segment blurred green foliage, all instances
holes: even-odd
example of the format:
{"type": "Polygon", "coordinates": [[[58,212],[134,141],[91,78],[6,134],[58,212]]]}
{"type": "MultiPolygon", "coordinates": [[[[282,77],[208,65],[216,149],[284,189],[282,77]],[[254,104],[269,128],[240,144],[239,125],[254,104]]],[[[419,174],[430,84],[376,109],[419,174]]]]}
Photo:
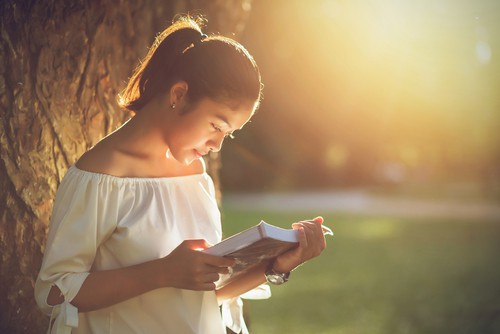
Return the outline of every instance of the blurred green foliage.
{"type": "MultiPolygon", "coordinates": [[[[252,334],[273,333],[373,334],[400,333],[422,334],[463,333],[500,333],[500,267],[498,259],[500,252],[500,224],[492,221],[456,221],[432,219],[397,219],[386,217],[352,216],[326,214],[325,221],[335,232],[335,236],[328,239],[328,246],[322,255],[294,271],[289,282],[284,286],[272,288],[273,298],[262,301],[246,301],[245,306],[250,318],[249,324],[252,334]]],[[[286,228],[294,221],[315,217],[318,213],[288,213],[236,211],[225,207],[223,218],[225,235],[230,235],[258,223],[261,219],[286,228]]]]}

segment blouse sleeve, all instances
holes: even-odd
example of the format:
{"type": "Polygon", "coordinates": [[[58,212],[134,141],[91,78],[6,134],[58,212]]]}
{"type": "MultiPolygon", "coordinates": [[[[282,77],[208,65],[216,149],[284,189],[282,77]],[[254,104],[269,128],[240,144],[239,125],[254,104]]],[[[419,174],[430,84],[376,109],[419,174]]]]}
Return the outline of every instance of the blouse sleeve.
{"type": "Polygon", "coordinates": [[[51,219],[46,247],[42,264],[35,286],[35,298],[38,305],[44,313],[51,316],[51,323],[53,333],[71,333],[71,327],[78,327],[78,310],[71,303],[89,274],[99,245],[112,233],[116,226],[118,217],[119,192],[117,186],[90,173],[82,173],[70,168],[59,188],[56,197],[51,219]],[[64,299],[62,304],[54,306],[48,305],[47,300],[48,294],[54,284],[59,288],[64,299]]]}

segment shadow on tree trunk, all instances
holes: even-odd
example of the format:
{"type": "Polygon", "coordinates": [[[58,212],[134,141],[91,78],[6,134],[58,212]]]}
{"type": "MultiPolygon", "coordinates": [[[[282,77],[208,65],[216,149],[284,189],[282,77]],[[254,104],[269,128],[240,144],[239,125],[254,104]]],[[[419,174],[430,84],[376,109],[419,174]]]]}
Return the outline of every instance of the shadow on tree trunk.
{"type": "MultiPolygon", "coordinates": [[[[61,0],[27,1],[3,0],[0,5],[1,18],[0,51],[0,203],[0,238],[1,256],[0,279],[0,333],[44,333],[49,320],[36,307],[33,294],[34,283],[41,263],[46,234],[56,190],[67,169],[82,154],[100,139],[123,123],[131,115],[118,108],[115,99],[137,62],[145,53],[157,33],[170,23],[175,14],[191,12],[203,14],[208,18],[208,30],[237,37],[246,22],[249,1],[174,1],[135,0],[123,1],[112,0],[90,1],[79,0],[69,2],[61,0]]],[[[218,188],[219,157],[215,155],[208,160],[209,170],[218,188]]]]}

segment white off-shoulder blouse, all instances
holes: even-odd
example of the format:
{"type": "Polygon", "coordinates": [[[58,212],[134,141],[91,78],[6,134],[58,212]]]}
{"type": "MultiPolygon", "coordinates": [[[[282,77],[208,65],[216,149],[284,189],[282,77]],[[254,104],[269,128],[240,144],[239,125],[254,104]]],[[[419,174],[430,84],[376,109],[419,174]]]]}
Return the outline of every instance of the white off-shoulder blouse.
{"type": "Polygon", "coordinates": [[[186,239],[204,239],[213,244],[221,240],[220,213],[216,202],[214,185],[209,175],[205,173],[185,176],[162,178],[124,178],[84,171],[72,165],[66,174],[57,192],[43,262],[35,287],[35,297],[40,308],[54,320],[51,333],[107,333],[111,334],[144,333],[198,333],[225,333],[215,291],[203,292],[170,288],[157,289],[112,306],[91,312],[81,313],[70,303],[76,295],[90,272],[130,266],[166,256],[186,239]],[[54,284],[60,289],[65,299],[63,304],[52,307],[46,303],[48,292],[54,284]]]}

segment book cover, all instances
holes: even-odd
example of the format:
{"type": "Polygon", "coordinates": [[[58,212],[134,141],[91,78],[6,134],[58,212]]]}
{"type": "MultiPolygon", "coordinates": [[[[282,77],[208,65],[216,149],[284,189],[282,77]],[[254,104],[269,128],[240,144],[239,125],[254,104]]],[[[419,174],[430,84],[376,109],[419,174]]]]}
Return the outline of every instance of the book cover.
{"type": "Polygon", "coordinates": [[[229,283],[241,274],[250,270],[257,265],[264,261],[269,261],[283,253],[293,248],[298,246],[298,232],[292,229],[284,229],[261,221],[259,224],[232,236],[211,247],[203,251],[209,254],[234,258],[236,262],[234,266],[230,268],[230,272],[226,275],[222,275],[217,284],[219,288],[229,283]]]}

